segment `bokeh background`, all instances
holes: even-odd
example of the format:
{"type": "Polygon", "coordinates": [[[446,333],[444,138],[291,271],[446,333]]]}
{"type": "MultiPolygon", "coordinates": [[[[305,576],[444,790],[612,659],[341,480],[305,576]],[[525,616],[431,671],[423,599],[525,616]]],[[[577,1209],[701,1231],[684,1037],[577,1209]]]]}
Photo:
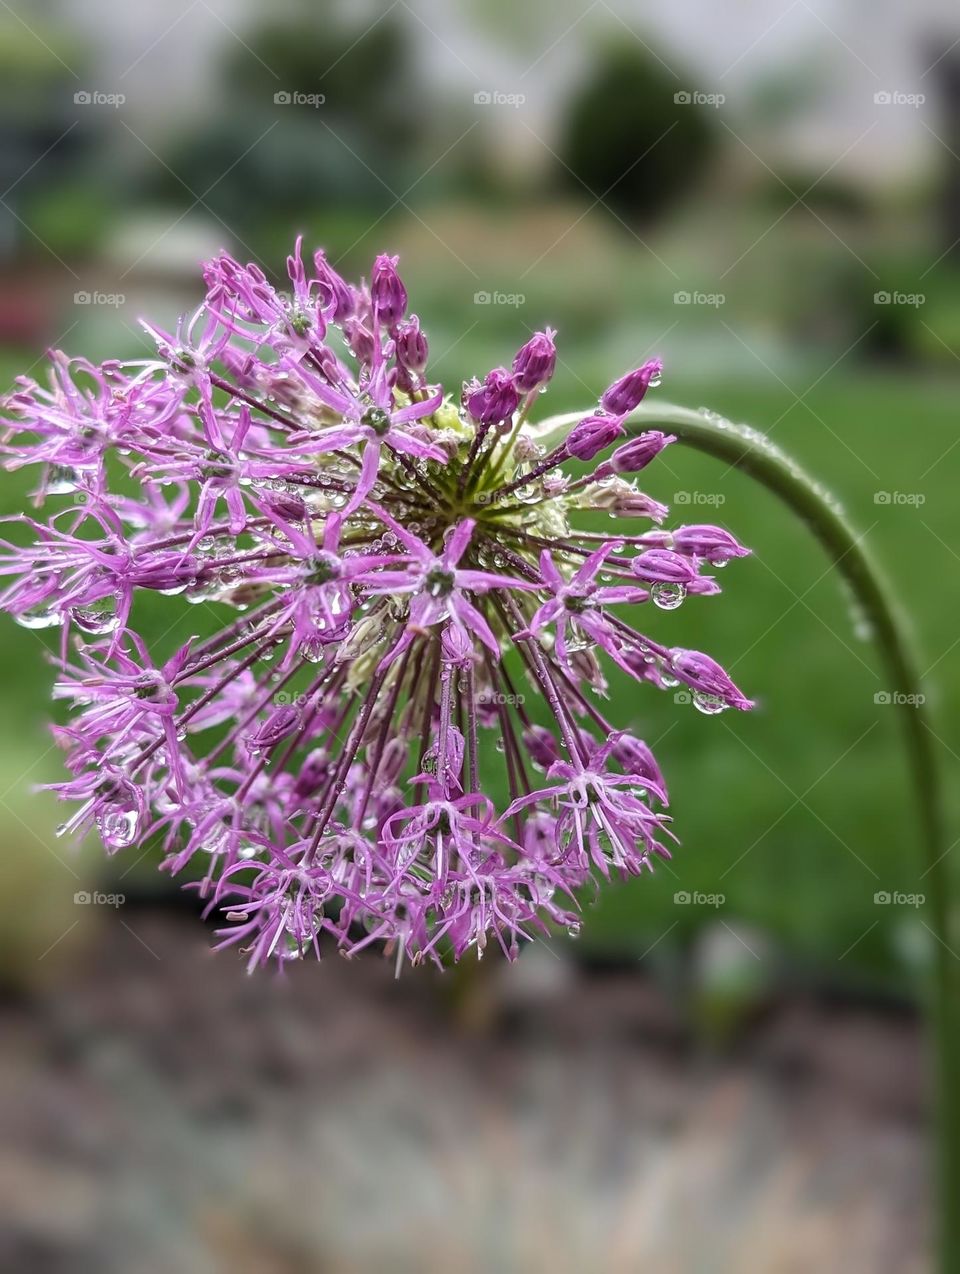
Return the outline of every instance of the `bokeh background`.
{"type": "MultiPolygon", "coordinates": [[[[930,1224],[923,988],[933,940],[919,903],[926,890],[890,688],[837,580],[806,533],[764,492],[719,464],[673,447],[645,476],[650,494],[675,506],[677,520],[721,522],[755,551],[726,572],[722,599],[693,599],[657,624],[672,642],[713,652],[761,706],[747,716],[707,718],[669,697],[618,686],[614,711],[658,751],[684,847],[657,877],[603,890],[576,944],[561,936],[506,967],[393,978],[375,959],[247,979],[233,953],[210,957],[202,922],[146,860],[105,862],[94,846],[76,856],[55,837],[56,805],[32,789],[60,774],[44,720],[51,675],[38,633],[2,627],[0,974],[4,993],[4,1184],[14,1203],[0,1242],[5,1268],[35,1271],[408,1270],[906,1271],[925,1270],[930,1224]],[[91,890],[123,897],[115,906],[74,901],[91,890]]],[[[667,364],[660,396],[756,424],[835,491],[884,566],[918,637],[944,772],[960,763],[958,590],[960,307],[960,26],[952,0],[745,0],[721,6],[697,0],[307,2],[234,0],[13,0],[0,6],[0,381],[41,368],[45,349],[131,358],[150,348],[137,316],[170,322],[201,298],[198,263],[222,247],[277,274],[297,232],[356,277],[379,251],[398,252],[413,303],[431,337],[431,373],[451,386],[508,358],[535,328],[559,327],[561,360],[546,403],[554,411],[586,407],[615,375],[656,352],[667,364]]],[[[3,514],[21,509],[26,487],[8,476],[0,493],[3,514]]]]}

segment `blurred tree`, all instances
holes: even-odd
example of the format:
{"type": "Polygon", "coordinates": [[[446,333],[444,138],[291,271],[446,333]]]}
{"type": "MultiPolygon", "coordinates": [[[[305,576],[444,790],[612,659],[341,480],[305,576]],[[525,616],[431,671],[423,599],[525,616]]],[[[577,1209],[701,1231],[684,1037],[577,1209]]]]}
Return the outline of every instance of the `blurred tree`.
{"type": "Polygon", "coordinates": [[[940,204],[941,233],[946,250],[943,258],[953,265],[960,263],[960,163],[956,160],[960,148],[960,57],[954,43],[943,53],[942,48],[944,41],[931,45],[928,53],[939,92],[942,113],[936,130],[950,156],[942,155],[944,166],[940,204]]]}
{"type": "Polygon", "coordinates": [[[560,149],[566,182],[581,190],[583,184],[624,216],[645,221],[661,214],[700,176],[716,145],[716,130],[707,108],[690,99],[690,83],[682,84],[659,62],[638,45],[609,46],[596,63],[595,71],[570,105],[560,149]]]}
{"type": "MultiPolygon", "coordinates": [[[[416,90],[405,30],[399,22],[386,16],[360,39],[353,23],[336,22],[329,13],[306,7],[295,17],[272,17],[246,35],[246,48],[231,48],[222,70],[222,107],[206,125],[193,128],[169,164],[187,186],[205,194],[205,203],[248,244],[265,255],[271,227],[282,226],[288,238],[290,225],[312,214],[355,206],[374,214],[389,207],[409,183],[410,157],[422,137],[423,95],[416,90]]],[[[185,187],[165,172],[152,193],[182,201],[185,187]]]]}
{"type": "Polygon", "coordinates": [[[0,188],[8,207],[0,209],[0,253],[9,257],[14,250],[33,247],[35,241],[23,224],[22,203],[30,192],[53,189],[78,151],[78,137],[72,134],[76,123],[73,93],[77,83],[69,67],[81,63],[80,50],[66,43],[61,33],[43,28],[43,36],[31,33],[22,23],[7,20],[0,31],[0,188]],[[42,165],[37,162],[40,155],[45,159],[42,165]]]}

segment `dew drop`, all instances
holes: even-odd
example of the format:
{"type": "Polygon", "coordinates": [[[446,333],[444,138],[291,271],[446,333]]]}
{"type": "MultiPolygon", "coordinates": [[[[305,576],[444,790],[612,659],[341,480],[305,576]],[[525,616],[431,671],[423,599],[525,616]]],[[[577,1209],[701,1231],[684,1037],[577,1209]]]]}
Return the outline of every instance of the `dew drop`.
{"type": "Polygon", "coordinates": [[[725,711],[728,706],[724,700],[718,696],[699,691],[695,691],[692,696],[692,701],[695,708],[704,715],[716,715],[725,711]]]}
{"type": "Polygon", "coordinates": [[[664,610],[676,610],[683,602],[686,595],[686,589],[682,584],[674,582],[658,581],[651,586],[651,598],[657,607],[664,610]]]}
{"type": "Polygon", "coordinates": [[[21,627],[32,630],[38,630],[56,627],[62,624],[63,618],[59,611],[42,602],[14,617],[16,621],[21,627]]]}
{"type": "Polygon", "coordinates": [[[77,473],[69,466],[54,465],[51,469],[46,485],[46,493],[53,495],[69,494],[77,490],[77,473]]]}
{"type": "Polygon", "coordinates": [[[139,814],[136,808],[132,806],[115,805],[106,809],[96,816],[96,823],[105,848],[109,851],[114,851],[128,847],[136,838],[139,826],[139,814]]]}
{"type": "Polygon", "coordinates": [[[71,614],[74,621],[85,634],[99,636],[116,632],[121,619],[117,612],[117,595],[109,595],[85,605],[73,608],[71,614]]]}

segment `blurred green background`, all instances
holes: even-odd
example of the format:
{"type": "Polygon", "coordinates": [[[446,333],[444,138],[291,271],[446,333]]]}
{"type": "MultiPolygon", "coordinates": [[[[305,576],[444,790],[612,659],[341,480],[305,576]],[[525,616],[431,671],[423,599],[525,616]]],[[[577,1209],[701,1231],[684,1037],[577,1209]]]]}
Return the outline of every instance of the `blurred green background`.
{"type": "MultiPolygon", "coordinates": [[[[558,326],[562,360],[543,410],[586,408],[613,376],[656,352],[666,360],[663,399],[712,409],[767,431],[836,493],[883,563],[916,629],[937,710],[939,759],[949,774],[958,760],[957,516],[960,229],[957,142],[958,53],[934,4],[866,28],[842,7],[784,9],[781,22],[726,32],[717,14],[681,30],[665,5],[642,17],[628,6],[554,7],[531,6],[525,17],[504,6],[464,4],[448,11],[286,4],[259,15],[238,3],[235,10],[147,5],[106,31],[91,12],[41,5],[3,17],[0,367],[6,385],[22,370],[38,375],[47,344],[94,356],[135,356],[148,347],[136,317],[170,321],[201,297],[198,262],[222,246],[276,274],[297,232],[357,277],[378,251],[399,252],[413,304],[431,337],[431,373],[451,386],[506,359],[535,327],[558,326]]],[[[705,927],[724,925],[765,955],[764,972],[906,991],[929,946],[917,908],[875,903],[876,893],[924,893],[896,720],[875,655],[814,543],[764,492],[719,465],[674,447],[645,477],[651,494],[673,505],[675,520],[721,522],[755,551],[724,574],[725,594],[651,619],[655,634],[714,653],[761,706],[749,717],[707,719],[661,695],[615,684],[614,713],[655,746],[670,784],[681,847],[670,872],[603,892],[580,945],[597,957],[666,959],[705,927]],[[724,896],[722,904],[675,903],[676,891],[724,896]]],[[[64,869],[68,851],[50,838],[57,811],[27,789],[58,774],[43,720],[50,678],[38,635],[6,625],[0,634],[7,676],[2,820],[7,862],[22,884],[6,893],[3,946],[10,966],[30,966],[73,919],[74,876],[117,880],[127,867],[88,857],[64,869]]],[[[25,486],[11,477],[3,485],[3,512],[21,509],[25,486]]],[[[149,888],[149,862],[124,879],[149,888]]]]}

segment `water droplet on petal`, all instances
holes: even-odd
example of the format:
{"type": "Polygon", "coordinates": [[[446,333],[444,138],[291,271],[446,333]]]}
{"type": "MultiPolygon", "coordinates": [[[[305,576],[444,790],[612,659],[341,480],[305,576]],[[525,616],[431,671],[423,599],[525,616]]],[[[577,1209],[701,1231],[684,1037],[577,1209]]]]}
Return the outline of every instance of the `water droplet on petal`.
{"type": "Polygon", "coordinates": [[[96,823],[105,848],[109,851],[114,851],[128,847],[135,841],[139,827],[139,813],[135,806],[119,804],[104,809],[96,818],[96,823]]]}
{"type": "Polygon", "coordinates": [[[686,591],[684,585],[675,582],[659,581],[652,585],[650,594],[652,600],[657,607],[664,610],[673,610],[678,608],[685,599],[686,591]]]}
{"type": "Polygon", "coordinates": [[[15,616],[15,620],[21,627],[32,630],[38,630],[56,627],[62,624],[63,618],[59,611],[45,603],[40,603],[15,616]]]}
{"type": "Polygon", "coordinates": [[[87,604],[73,608],[71,612],[72,619],[85,634],[97,636],[107,635],[116,631],[120,622],[120,617],[117,612],[117,595],[109,595],[87,604]]]}
{"type": "Polygon", "coordinates": [[[77,490],[77,473],[69,466],[52,465],[46,484],[46,493],[53,495],[69,494],[77,490]]]}
{"type": "Polygon", "coordinates": [[[692,696],[692,701],[695,708],[704,715],[716,715],[726,710],[728,705],[723,699],[718,696],[699,691],[695,691],[692,696]]]}

